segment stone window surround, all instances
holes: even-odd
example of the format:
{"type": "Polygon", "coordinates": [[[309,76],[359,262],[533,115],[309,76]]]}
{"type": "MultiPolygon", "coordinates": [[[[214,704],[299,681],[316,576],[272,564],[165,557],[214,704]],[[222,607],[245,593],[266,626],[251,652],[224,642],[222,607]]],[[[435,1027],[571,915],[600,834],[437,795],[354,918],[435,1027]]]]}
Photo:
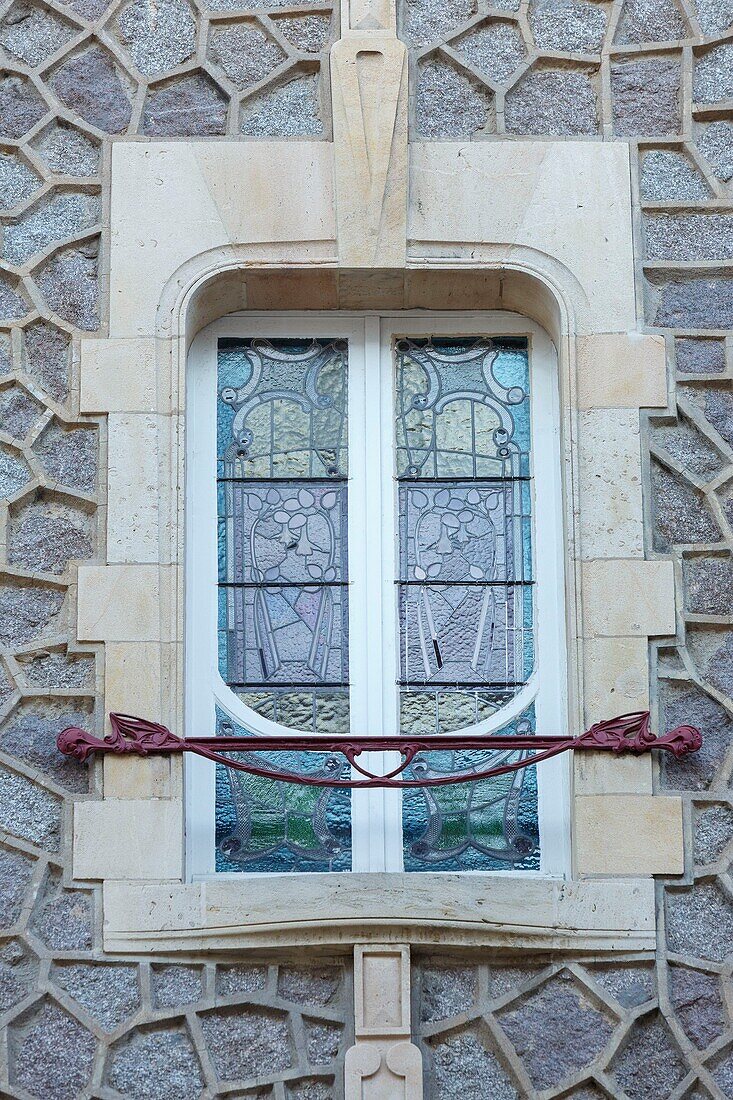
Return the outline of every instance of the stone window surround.
{"type": "MultiPolygon", "coordinates": [[[[183,690],[182,498],[185,358],[194,335],[214,319],[240,309],[505,309],[525,314],[544,326],[558,348],[567,506],[571,726],[577,731],[601,717],[648,705],[648,638],[676,633],[672,563],[644,558],[639,409],[668,406],[663,339],[637,329],[627,147],[619,143],[427,144],[412,149],[405,266],[361,269],[342,263],[333,192],[333,147],[325,143],[221,145],[203,142],[117,143],[112,154],[110,338],[82,342],[82,413],[108,416],[107,564],[79,566],[77,639],[105,644],[105,709],[138,713],[181,730],[183,690]],[[267,172],[277,154],[278,173],[267,172]]],[[[652,761],[592,755],[575,763],[571,827],[573,876],[571,880],[447,874],[302,876],[296,914],[288,876],[258,880],[186,882],[183,861],[183,776],[180,759],[105,758],[103,800],[79,799],[74,811],[74,879],[104,881],[105,949],[116,952],[181,951],[323,944],[345,949],[356,941],[525,947],[537,950],[654,951],[653,874],[682,874],[681,799],[652,794],[652,761]]]]}

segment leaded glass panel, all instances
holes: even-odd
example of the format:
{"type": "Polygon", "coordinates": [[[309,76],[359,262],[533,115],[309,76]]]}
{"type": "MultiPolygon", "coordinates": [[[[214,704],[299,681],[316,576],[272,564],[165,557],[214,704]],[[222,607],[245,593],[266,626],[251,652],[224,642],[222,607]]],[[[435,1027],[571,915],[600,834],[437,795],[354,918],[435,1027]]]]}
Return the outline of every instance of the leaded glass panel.
{"type": "MultiPolygon", "coordinates": [[[[403,735],[453,733],[498,714],[530,682],[535,660],[530,453],[530,399],[528,345],[526,338],[433,338],[396,341],[396,431],[399,531],[398,611],[400,634],[400,722],[403,735]]],[[[533,768],[495,779],[404,793],[403,810],[405,866],[407,870],[487,868],[510,865],[534,866],[537,833],[536,780],[533,768]]],[[[413,765],[413,775],[467,772],[485,767],[489,753],[434,753],[413,765]]]]}
{"type": "MultiPolygon", "coordinates": [[[[348,351],[346,342],[334,340],[224,339],[219,341],[217,389],[218,642],[219,671],[224,682],[251,709],[282,726],[309,732],[349,732],[347,493],[347,435],[348,351]]],[[[348,869],[350,865],[349,794],[255,777],[218,767],[216,785],[217,870],[267,871],[348,869]]],[[[320,754],[275,754],[270,762],[296,774],[333,768],[335,761],[320,754]]],[[[217,729],[230,721],[219,714],[217,729]]]]}

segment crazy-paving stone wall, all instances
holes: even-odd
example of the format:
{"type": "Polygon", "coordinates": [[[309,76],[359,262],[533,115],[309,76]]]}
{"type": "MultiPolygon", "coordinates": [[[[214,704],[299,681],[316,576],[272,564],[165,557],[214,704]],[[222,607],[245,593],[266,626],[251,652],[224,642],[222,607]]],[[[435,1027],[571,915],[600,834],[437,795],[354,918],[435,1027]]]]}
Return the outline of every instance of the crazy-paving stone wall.
{"type": "Polygon", "coordinates": [[[673,414],[649,417],[645,495],[648,507],[647,552],[674,557],[685,601],[678,643],[659,647],[653,697],[659,726],[692,721],[704,730],[704,750],[684,763],[665,761],[656,789],[682,793],[686,804],[688,866],[684,879],[658,883],[660,949],[656,968],[632,959],[604,967],[584,960],[495,966],[486,958],[458,961],[426,959],[416,967],[415,1014],[420,1023],[428,1096],[448,1099],[571,1096],[577,1100],[733,1097],[732,967],[733,959],[733,810],[731,806],[733,659],[733,389],[730,333],[733,314],[733,0],[631,0],[609,3],[574,0],[445,0],[402,0],[399,31],[411,50],[412,140],[491,139],[516,137],[622,139],[631,143],[636,220],[639,305],[649,327],[667,334],[673,414]]]}
{"type": "MultiPolygon", "coordinates": [[[[326,53],[339,30],[329,3],[211,3],[5,0],[0,6],[0,493],[5,504],[0,616],[0,1090],[17,1098],[126,1097],[171,1100],[217,1095],[325,1100],[340,1096],[341,1058],[351,1039],[351,973],[334,959],[264,964],[117,960],[101,955],[99,893],[68,888],[69,796],[98,793],[99,775],[58,759],[54,733],[65,724],[99,725],[100,653],[69,644],[74,563],[100,555],[104,528],[98,473],[104,466],[104,424],[78,420],[78,334],[104,329],[106,246],[104,233],[109,142],[120,136],[330,137],[326,53]]],[[[679,643],[661,646],[654,692],[660,726],[693,720],[705,731],[705,746],[698,758],[666,765],[656,784],[686,796],[690,864],[685,878],[658,887],[663,948],[656,967],[631,959],[604,966],[590,960],[520,961],[498,967],[484,957],[417,960],[415,993],[429,1098],[474,1100],[571,1095],[577,1100],[733,1097],[733,1035],[730,1031],[733,885],[727,876],[733,831],[728,779],[733,762],[732,365],[724,337],[733,320],[733,0],[496,0],[402,0],[399,32],[411,48],[412,139],[601,138],[631,141],[638,238],[638,294],[649,325],[667,332],[677,412],[648,421],[648,552],[674,555],[685,594],[679,643]]]]}

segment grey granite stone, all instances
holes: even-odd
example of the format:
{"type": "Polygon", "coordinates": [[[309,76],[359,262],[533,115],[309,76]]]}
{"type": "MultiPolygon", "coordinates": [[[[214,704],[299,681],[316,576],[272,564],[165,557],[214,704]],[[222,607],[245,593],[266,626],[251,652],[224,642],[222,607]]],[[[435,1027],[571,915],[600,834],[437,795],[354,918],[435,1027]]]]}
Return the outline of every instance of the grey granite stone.
{"type": "Polygon", "coordinates": [[[494,1050],[492,1041],[479,1023],[460,1031],[452,1031],[446,1036],[431,1037],[428,1041],[428,1047],[431,1057],[426,1073],[429,1084],[427,1095],[433,1100],[478,1100],[481,1095],[497,1100],[520,1100],[521,1095],[513,1083],[508,1072],[494,1050]]]}
{"type": "MultiPolygon", "coordinates": [[[[22,318],[29,312],[29,307],[19,284],[6,276],[0,274],[0,321],[10,321],[22,318]]],[[[2,117],[2,107],[0,103],[0,117],[2,117]]]]}
{"type": "Polygon", "coordinates": [[[8,262],[19,266],[25,263],[35,254],[62,240],[80,236],[90,229],[100,221],[101,207],[99,195],[65,189],[49,193],[30,209],[4,227],[3,254],[8,262]]]}
{"type": "Polygon", "coordinates": [[[141,132],[149,136],[205,136],[220,135],[225,132],[228,106],[226,96],[206,73],[197,71],[149,88],[144,107],[141,128],[141,132]]]}
{"type": "Polygon", "coordinates": [[[444,966],[438,967],[424,966],[420,973],[422,992],[420,1006],[420,1017],[423,1022],[431,1022],[446,1019],[466,1011],[473,1006],[477,995],[477,972],[474,967],[456,966],[452,967],[444,966]]]}
{"type": "Polygon", "coordinates": [[[12,1008],[35,989],[38,979],[38,961],[20,940],[0,940],[0,1011],[4,1012],[12,1008]]]}
{"type": "MultiPolygon", "coordinates": [[[[714,1080],[721,1090],[723,1096],[728,1097],[733,1096],[733,1050],[729,1045],[709,1062],[708,1067],[714,1080]]],[[[706,1096],[703,1100],[707,1100],[706,1096]]]]}
{"type": "Polygon", "coordinates": [[[313,1066],[321,1066],[330,1064],[338,1055],[343,1031],[343,1025],[321,1020],[304,1019],[304,1027],[306,1038],[306,1047],[308,1062],[313,1066]]]}
{"type": "Polygon", "coordinates": [[[717,384],[711,384],[705,387],[693,386],[684,387],[681,391],[689,402],[697,408],[704,418],[725,442],[729,447],[733,447],[733,393],[728,382],[717,384]]]}
{"type": "Polygon", "coordinates": [[[660,1014],[653,1014],[637,1020],[629,1031],[625,1041],[611,1062],[609,1073],[630,1100],[665,1100],[684,1077],[687,1071],[681,1052],[666,1022],[660,1014]]]}
{"type": "Polygon", "coordinates": [[[617,60],[611,64],[611,82],[614,134],[618,137],[673,135],[679,131],[681,118],[681,69],[679,56],[667,54],[663,56],[617,60]]]}
{"type": "Polygon", "coordinates": [[[695,0],[695,6],[699,22],[704,35],[713,36],[730,28],[733,24],[733,0],[695,0]]]}
{"type": "Polygon", "coordinates": [[[6,929],[14,925],[20,919],[34,866],[34,860],[24,853],[5,847],[0,847],[0,927],[6,929]]]}
{"type": "Polygon", "coordinates": [[[68,7],[83,18],[92,21],[96,20],[101,15],[112,5],[112,0],[69,0],[68,7]]]}
{"type": "Polygon", "coordinates": [[[10,834],[52,852],[57,852],[60,844],[62,817],[62,804],[59,798],[39,786],[25,776],[0,766],[0,827],[10,834]]]}
{"type": "Polygon", "coordinates": [[[662,272],[649,278],[649,284],[655,291],[648,297],[648,309],[649,323],[656,326],[689,329],[700,329],[733,328],[733,278],[723,273],[700,274],[690,273],[662,272]]]}
{"type": "Polygon", "coordinates": [[[24,439],[43,411],[43,406],[26,390],[17,383],[13,383],[0,391],[0,430],[20,440],[24,439]]]}
{"type": "Polygon", "coordinates": [[[512,21],[489,20],[475,27],[452,43],[453,48],[470,64],[495,84],[500,85],[505,84],[527,57],[527,52],[518,25],[512,21]]]}
{"type": "Polygon", "coordinates": [[[597,134],[599,126],[595,70],[587,68],[548,67],[535,66],[507,93],[505,107],[505,121],[507,133],[543,136],[580,136],[597,134]]]}
{"type": "Polygon", "coordinates": [[[733,564],[729,554],[704,556],[698,555],[686,557],[683,563],[685,609],[689,614],[724,615],[733,614],[733,564]]]}
{"type": "Polygon", "coordinates": [[[404,4],[398,5],[401,16],[400,34],[404,41],[412,46],[424,46],[434,41],[443,39],[456,31],[463,23],[474,15],[477,10],[476,0],[405,0],[404,4]]]}
{"type": "Polygon", "coordinates": [[[294,46],[299,50],[306,53],[317,53],[324,49],[332,38],[331,28],[334,20],[329,12],[308,14],[291,16],[276,16],[273,21],[282,35],[294,46]]]}
{"type": "Polygon", "coordinates": [[[646,964],[630,963],[628,964],[608,965],[589,967],[589,971],[594,979],[615,998],[623,1009],[633,1009],[652,999],[655,994],[655,979],[653,966],[646,964]]]}
{"type": "Polygon", "coordinates": [[[31,928],[40,941],[53,951],[69,951],[88,950],[92,945],[94,915],[92,895],[87,891],[64,888],[61,872],[51,867],[47,873],[41,890],[36,900],[30,923],[31,928]]]}
{"type": "Polygon", "coordinates": [[[151,988],[154,1007],[159,1009],[180,1007],[195,1003],[201,999],[203,989],[200,967],[161,964],[151,967],[151,988]]]}
{"type": "Polygon", "coordinates": [[[17,155],[8,153],[0,153],[0,209],[7,210],[26,200],[37,191],[41,183],[41,179],[38,174],[22,161],[17,155]]]}
{"type": "Polygon", "coordinates": [[[61,119],[56,119],[52,126],[45,130],[35,144],[37,153],[50,171],[59,175],[82,177],[94,176],[99,171],[100,153],[99,146],[85,133],[61,119]]]}
{"type": "Polygon", "coordinates": [[[59,617],[64,600],[64,593],[54,588],[8,578],[0,586],[0,644],[12,647],[19,646],[30,642],[44,634],[56,632],[62,625],[59,617]]]}
{"type": "Polygon", "coordinates": [[[117,34],[119,41],[130,57],[133,64],[139,72],[148,77],[166,72],[185,62],[195,52],[196,36],[196,23],[189,5],[183,0],[160,0],[154,6],[146,0],[135,0],[121,10],[117,18],[117,34]]]}
{"type": "Polygon", "coordinates": [[[49,480],[60,485],[65,485],[87,493],[93,492],[96,486],[98,441],[96,429],[83,427],[69,428],[54,420],[43,432],[34,446],[34,450],[40,461],[49,480]]]}
{"type": "Polygon", "coordinates": [[[26,370],[41,387],[54,399],[62,401],[67,397],[69,388],[69,366],[71,343],[67,333],[50,323],[40,320],[28,326],[24,331],[24,351],[23,364],[26,370]]]}
{"type": "Polygon", "coordinates": [[[704,482],[712,479],[725,468],[727,462],[717,447],[703,435],[692,421],[680,414],[677,424],[656,427],[652,435],[652,440],[657,447],[663,450],[687,472],[704,482]]]}
{"type": "Polygon", "coordinates": [[[31,479],[33,475],[22,455],[11,449],[8,445],[0,443],[0,498],[10,498],[20,491],[31,479]]]}
{"type": "Polygon", "coordinates": [[[640,191],[642,199],[649,201],[694,200],[703,200],[711,196],[711,190],[701,173],[684,153],[668,150],[655,149],[644,152],[641,166],[640,191]]]}
{"type": "Polygon", "coordinates": [[[647,258],[651,260],[724,260],[733,258],[733,214],[694,214],[660,213],[644,215],[644,227],[647,258]]]}
{"type": "Polygon", "coordinates": [[[49,307],[64,320],[85,331],[96,331],[100,324],[99,311],[98,262],[98,241],[94,239],[81,244],[70,246],[54,254],[35,274],[35,280],[49,307]]]}
{"type": "Polygon", "coordinates": [[[453,64],[434,54],[419,66],[416,93],[416,118],[418,131],[423,138],[469,138],[478,131],[486,129],[493,130],[495,125],[493,97],[490,92],[457,70],[453,64]]]}
{"type": "Polygon", "coordinates": [[[75,760],[60,753],[56,744],[56,739],[61,730],[69,726],[77,726],[88,729],[94,728],[92,699],[59,698],[28,699],[20,703],[0,727],[0,750],[39,770],[61,786],[75,793],[88,791],[89,771],[75,760]]]}
{"type": "Polygon", "coordinates": [[[41,571],[61,575],[71,561],[87,559],[93,555],[92,516],[81,508],[43,493],[38,492],[11,511],[8,533],[8,563],[36,572],[41,571]]]}
{"type": "Polygon", "coordinates": [[[535,978],[543,968],[543,963],[536,966],[524,966],[491,964],[486,969],[486,985],[488,997],[492,999],[502,998],[511,993],[517,993],[523,984],[535,978]]]}
{"type": "Polygon", "coordinates": [[[615,36],[615,43],[622,45],[672,41],[687,38],[689,34],[686,20],[677,0],[625,0],[615,36]]]}
{"type": "Polygon", "coordinates": [[[652,463],[651,499],[654,524],[654,548],[660,552],[667,552],[671,546],[715,542],[721,538],[720,530],[711,513],[703,494],[670,470],[657,463],[652,463]]]}
{"type": "Polygon", "coordinates": [[[337,1096],[332,1078],[308,1078],[292,1082],[286,1082],[285,1091],[286,1100],[336,1100],[337,1096]]]}
{"type": "Polygon", "coordinates": [[[709,786],[724,760],[733,737],[733,721],[726,711],[720,704],[698,687],[678,681],[662,681],[659,686],[660,704],[660,726],[665,730],[670,730],[681,724],[690,724],[700,729],[704,738],[700,751],[677,760],[667,753],[661,763],[661,774],[664,786],[668,789],[691,790],[702,790],[709,786]]]}
{"type": "Polygon", "coordinates": [[[111,1048],[105,1073],[106,1082],[124,1096],[139,1100],[197,1100],[204,1084],[199,1061],[187,1032],[182,1027],[164,1028],[137,1029],[111,1048]]]}
{"type": "Polygon", "coordinates": [[[10,676],[4,664],[0,664],[0,709],[5,708],[9,700],[17,689],[13,680],[10,676]]]}
{"type": "Polygon", "coordinates": [[[63,962],[53,966],[51,970],[51,981],[71,997],[108,1032],[112,1032],[137,1010],[141,1005],[137,966],[122,964],[79,963],[63,962]]]}
{"type": "Polygon", "coordinates": [[[712,374],[724,372],[726,364],[725,345],[724,340],[711,338],[679,338],[675,341],[676,353],[676,364],[678,372],[685,374],[712,374]]]}
{"type": "Polygon", "coordinates": [[[671,966],[669,973],[669,985],[670,999],[678,1020],[689,1039],[700,1049],[705,1049],[726,1030],[726,1019],[718,976],[679,966],[671,966]]]}
{"type": "Polygon", "coordinates": [[[693,97],[696,102],[704,103],[715,102],[733,97],[733,42],[725,42],[706,50],[697,57],[694,66],[693,97]]]}
{"type": "Polygon", "coordinates": [[[610,1039],[615,1023],[607,1010],[596,1005],[569,971],[562,971],[541,986],[498,1014],[499,1021],[521,1060],[536,1089],[556,1088],[565,1080],[592,1063],[610,1039]]]}
{"type": "Polygon", "coordinates": [[[219,1080],[257,1077],[265,1064],[270,1074],[290,1068],[293,1064],[294,1055],[287,1014],[278,1011],[251,1006],[241,1006],[202,1013],[199,1018],[209,1054],[219,1080]]]}
{"type": "Polygon", "coordinates": [[[727,846],[733,839],[733,811],[729,804],[714,804],[701,803],[692,805],[693,858],[696,865],[710,864],[718,860],[727,846]]]}
{"type": "Polygon", "coordinates": [[[27,683],[32,687],[48,689],[91,689],[94,684],[95,661],[92,655],[69,654],[62,648],[31,652],[18,656],[17,659],[27,683]]]}
{"type": "Polygon", "coordinates": [[[16,0],[0,21],[0,41],[9,55],[23,62],[31,68],[40,66],[78,33],[78,29],[60,18],[55,12],[31,0],[16,0]]]}
{"type": "Polygon", "coordinates": [[[284,999],[297,1004],[315,1006],[326,1006],[335,1002],[341,989],[342,975],[341,968],[334,966],[307,967],[281,966],[278,973],[277,989],[278,995],[284,999]]]}
{"type": "Polygon", "coordinates": [[[274,88],[267,89],[246,100],[242,108],[240,127],[242,134],[252,137],[321,137],[324,133],[321,111],[318,74],[298,74],[292,79],[286,79],[274,88]]]}
{"type": "Polygon", "coordinates": [[[218,25],[211,35],[208,52],[212,62],[218,64],[237,88],[245,89],[269,76],[286,58],[286,53],[274,40],[266,34],[260,25],[253,22],[239,22],[231,25],[218,25]]]}
{"type": "Polygon", "coordinates": [[[217,968],[216,977],[216,991],[218,996],[229,996],[234,994],[255,992],[264,989],[267,978],[267,967],[263,966],[231,965],[222,965],[217,968]]]}
{"type": "Polygon", "coordinates": [[[578,53],[599,53],[603,44],[607,25],[608,13],[604,6],[585,0],[529,0],[529,22],[535,43],[540,50],[560,51],[578,53]]]}
{"type": "Polygon", "coordinates": [[[730,898],[715,880],[697,882],[693,888],[683,889],[667,889],[665,899],[667,942],[669,950],[677,954],[721,963],[733,950],[733,904],[730,898]]]}
{"type": "Polygon", "coordinates": [[[90,1080],[97,1041],[88,1030],[52,1000],[46,999],[15,1020],[9,1030],[9,1075],[13,1084],[27,1090],[32,1096],[50,1100],[75,1100],[90,1080]]]}
{"type": "Polygon", "coordinates": [[[733,632],[714,627],[690,626],[687,632],[687,644],[699,672],[706,681],[724,695],[733,699],[733,632]]]}
{"type": "Polygon", "coordinates": [[[733,179],[733,122],[726,120],[716,120],[700,127],[697,140],[697,146],[699,151],[709,164],[713,172],[720,180],[727,182],[733,179]]]}
{"type": "Polygon", "coordinates": [[[0,139],[17,140],[30,130],[47,112],[48,108],[28,79],[19,75],[0,73],[0,139]]]}
{"type": "Polygon", "coordinates": [[[101,46],[95,45],[63,62],[55,71],[50,80],[51,87],[62,103],[82,119],[101,130],[115,134],[125,131],[131,118],[130,86],[124,83],[110,55],[101,46]]]}

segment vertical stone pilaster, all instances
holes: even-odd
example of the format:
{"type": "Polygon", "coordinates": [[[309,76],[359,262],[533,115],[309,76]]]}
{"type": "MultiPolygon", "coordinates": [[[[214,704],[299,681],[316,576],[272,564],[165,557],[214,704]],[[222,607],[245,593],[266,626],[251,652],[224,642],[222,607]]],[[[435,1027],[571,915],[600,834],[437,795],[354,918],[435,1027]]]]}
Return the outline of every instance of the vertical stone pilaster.
{"type": "Polygon", "coordinates": [[[410,951],[407,945],[370,945],[355,945],[354,956],[355,1044],[346,1054],[345,1071],[345,1100],[422,1100],[422,1059],[419,1049],[411,1042],[410,1009],[410,951]]]}

